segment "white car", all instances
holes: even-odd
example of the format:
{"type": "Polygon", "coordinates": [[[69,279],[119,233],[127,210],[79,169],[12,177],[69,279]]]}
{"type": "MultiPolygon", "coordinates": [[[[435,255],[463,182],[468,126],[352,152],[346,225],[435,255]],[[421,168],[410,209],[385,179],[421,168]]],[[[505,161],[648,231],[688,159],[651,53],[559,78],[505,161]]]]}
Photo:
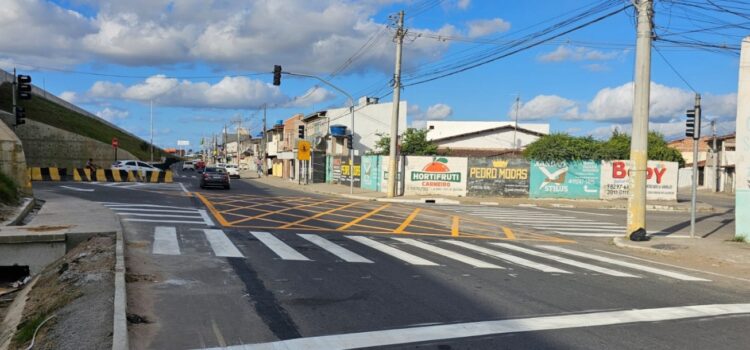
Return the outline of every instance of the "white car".
{"type": "Polygon", "coordinates": [[[140,161],[134,160],[121,160],[113,163],[110,169],[117,170],[127,170],[139,172],[153,171],[157,172],[161,172],[161,169],[155,167],[149,164],[140,161]]]}
{"type": "Polygon", "coordinates": [[[184,171],[188,170],[195,171],[195,165],[193,161],[184,161],[182,166],[182,170],[184,171]]]}
{"type": "Polygon", "coordinates": [[[224,166],[224,167],[230,177],[240,178],[239,171],[238,167],[236,165],[232,164],[228,164],[224,166]]]}

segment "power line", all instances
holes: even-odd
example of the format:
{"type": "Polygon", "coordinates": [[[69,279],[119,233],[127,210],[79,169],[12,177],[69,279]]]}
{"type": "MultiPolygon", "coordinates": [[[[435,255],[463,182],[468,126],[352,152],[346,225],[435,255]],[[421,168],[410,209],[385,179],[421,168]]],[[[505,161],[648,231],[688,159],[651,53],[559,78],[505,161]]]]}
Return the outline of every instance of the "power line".
{"type": "Polygon", "coordinates": [[[658,54],[663,60],[680,79],[695,93],[699,93],[693,87],[676,69],[666,58],[661,52],[659,48],[655,45],[653,47],[658,54]]]}

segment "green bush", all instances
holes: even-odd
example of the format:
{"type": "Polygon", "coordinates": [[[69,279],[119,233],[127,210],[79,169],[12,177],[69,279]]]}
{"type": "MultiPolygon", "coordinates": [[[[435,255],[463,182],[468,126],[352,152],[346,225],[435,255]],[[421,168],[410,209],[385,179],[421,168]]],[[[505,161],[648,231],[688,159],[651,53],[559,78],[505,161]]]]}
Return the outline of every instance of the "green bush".
{"type": "Polygon", "coordinates": [[[14,204],[18,203],[18,188],[14,181],[3,173],[0,172],[0,202],[6,204],[14,204]]]}

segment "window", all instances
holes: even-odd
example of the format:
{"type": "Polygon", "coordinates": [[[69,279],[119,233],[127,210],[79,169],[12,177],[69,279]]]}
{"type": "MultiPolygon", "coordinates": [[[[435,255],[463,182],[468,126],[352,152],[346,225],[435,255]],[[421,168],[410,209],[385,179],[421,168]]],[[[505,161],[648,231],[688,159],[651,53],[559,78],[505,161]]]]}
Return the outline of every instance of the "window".
{"type": "Polygon", "coordinates": [[[434,130],[434,125],[429,125],[429,130],[434,130]]]}
{"type": "Polygon", "coordinates": [[[138,165],[139,167],[152,168],[152,166],[148,164],[142,162],[138,162],[138,165]]]}
{"type": "Polygon", "coordinates": [[[134,166],[137,164],[133,161],[128,161],[130,162],[125,163],[125,165],[130,166],[134,166]]]}

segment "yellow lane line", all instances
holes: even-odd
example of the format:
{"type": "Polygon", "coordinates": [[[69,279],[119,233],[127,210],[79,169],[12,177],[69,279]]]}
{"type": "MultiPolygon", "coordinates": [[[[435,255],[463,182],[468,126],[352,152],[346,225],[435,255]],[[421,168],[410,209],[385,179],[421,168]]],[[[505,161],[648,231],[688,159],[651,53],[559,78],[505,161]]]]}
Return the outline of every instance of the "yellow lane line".
{"type": "Polygon", "coordinates": [[[333,200],[328,200],[319,202],[315,202],[295,207],[287,208],[256,215],[232,222],[232,225],[256,219],[265,217],[271,215],[281,213],[292,210],[312,206],[318,205],[324,203],[335,200],[336,199],[331,199],[333,200]]]}
{"type": "Polygon", "coordinates": [[[195,192],[195,196],[204,203],[209,210],[219,222],[222,226],[232,226],[216,209],[211,202],[207,200],[204,196],[197,192],[195,192]]]}
{"type": "Polygon", "coordinates": [[[452,218],[451,236],[455,237],[459,236],[459,217],[454,215],[452,218]]]}
{"type": "Polygon", "coordinates": [[[280,228],[287,228],[303,222],[305,222],[322,216],[328,214],[330,214],[337,211],[338,210],[347,208],[358,204],[365,203],[363,202],[354,202],[343,206],[331,209],[327,211],[319,213],[310,217],[303,219],[281,226],[280,228]]]}
{"type": "Polygon", "coordinates": [[[515,240],[516,238],[515,234],[513,232],[510,228],[506,227],[502,227],[502,229],[506,237],[507,238],[511,240],[515,240]]]}
{"type": "Polygon", "coordinates": [[[385,204],[380,207],[373,210],[342,226],[337,229],[339,231],[345,230],[351,227],[373,215],[390,206],[390,204],[385,204]]]}
{"type": "Polygon", "coordinates": [[[401,224],[397,229],[392,232],[399,234],[403,232],[417,216],[418,214],[421,210],[421,208],[417,208],[412,211],[412,212],[401,224]]]}

